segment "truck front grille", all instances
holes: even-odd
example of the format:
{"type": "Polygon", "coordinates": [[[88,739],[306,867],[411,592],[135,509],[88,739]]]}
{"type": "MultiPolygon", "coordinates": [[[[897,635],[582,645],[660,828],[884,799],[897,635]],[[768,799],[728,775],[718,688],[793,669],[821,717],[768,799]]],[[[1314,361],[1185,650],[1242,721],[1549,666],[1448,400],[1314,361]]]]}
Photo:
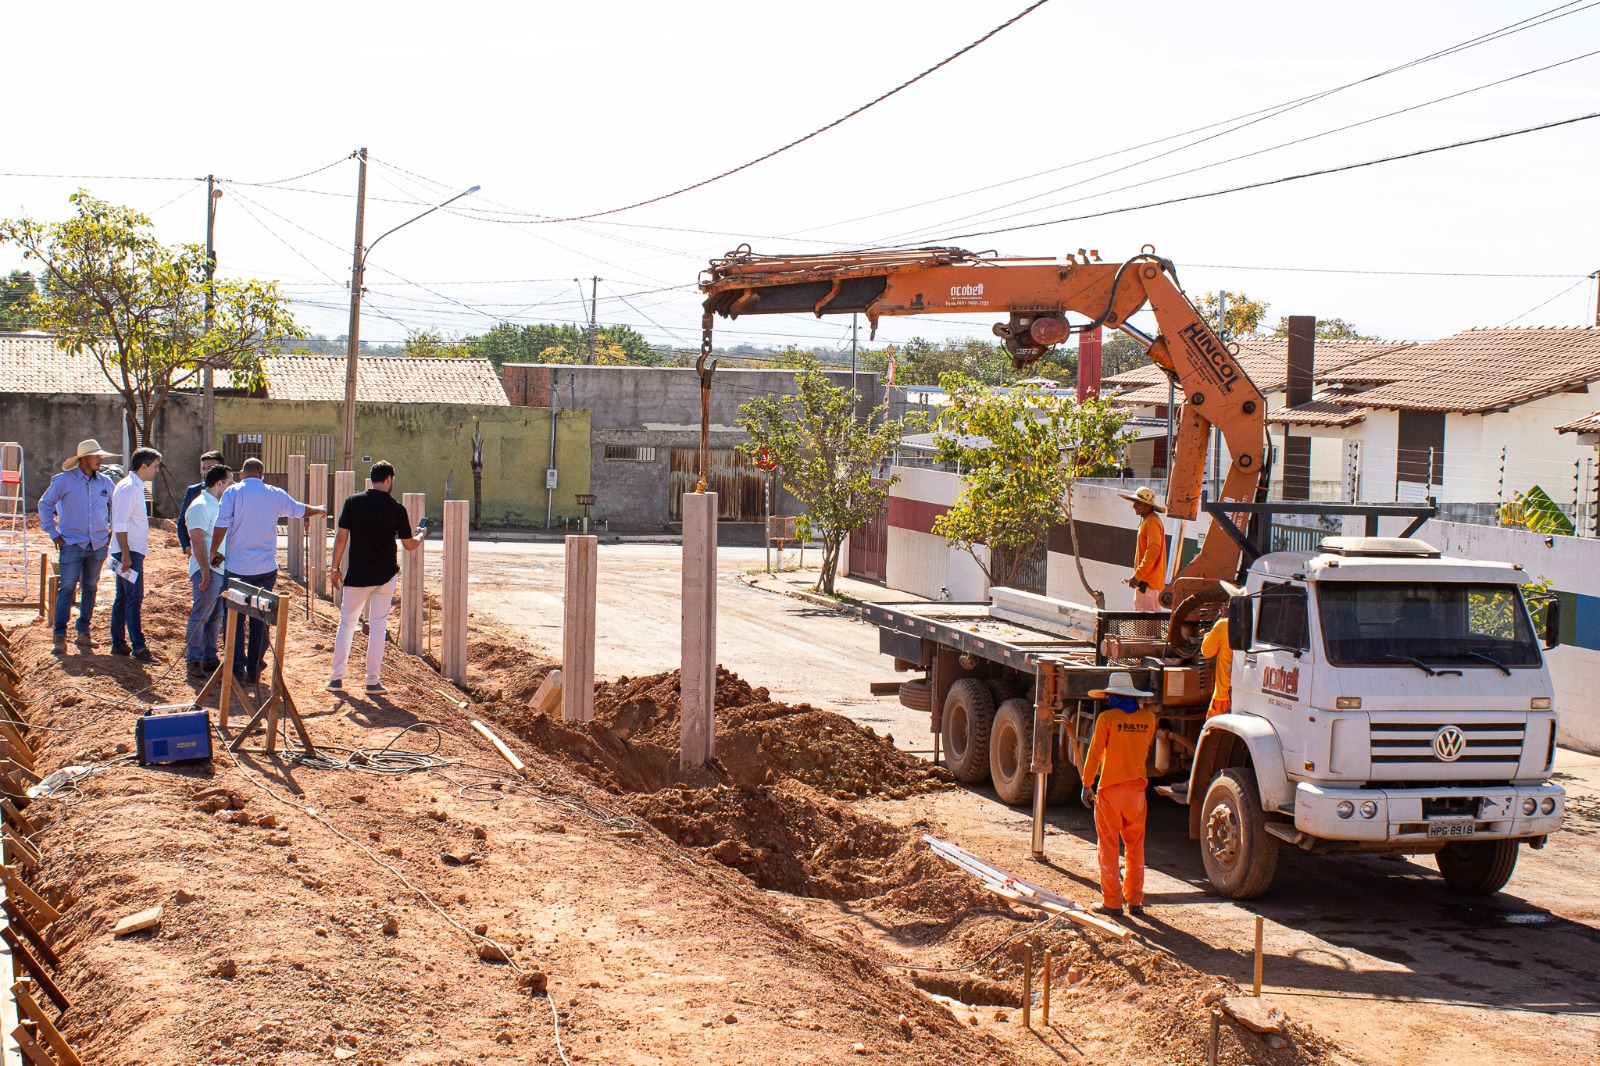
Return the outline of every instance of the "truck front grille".
{"type": "Polygon", "coordinates": [[[1374,721],[1370,722],[1371,760],[1375,773],[1381,769],[1386,778],[1410,768],[1435,768],[1456,764],[1472,764],[1479,771],[1514,770],[1521,759],[1525,734],[1525,723],[1521,721],[1446,721],[1435,722],[1394,722],[1374,721]],[[1440,730],[1450,724],[1460,729],[1466,740],[1464,752],[1457,758],[1446,763],[1434,750],[1434,740],[1440,730]]]}

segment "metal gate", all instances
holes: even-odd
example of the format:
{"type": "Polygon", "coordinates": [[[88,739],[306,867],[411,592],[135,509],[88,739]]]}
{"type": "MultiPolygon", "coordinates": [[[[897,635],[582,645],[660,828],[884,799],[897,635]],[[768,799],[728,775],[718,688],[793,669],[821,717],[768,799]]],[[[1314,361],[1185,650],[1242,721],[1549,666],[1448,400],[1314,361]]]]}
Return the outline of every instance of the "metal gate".
{"type": "MultiPolygon", "coordinates": [[[[849,543],[849,566],[850,576],[880,582],[886,581],[887,541],[888,522],[887,515],[887,499],[884,506],[867,524],[852,532],[849,543]]],[[[873,487],[881,487],[886,483],[880,479],[872,479],[873,487]]]]}
{"type": "Polygon", "coordinates": [[[305,455],[308,473],[312,464],[327,464],[329,473],[328,499],[332,498],[333,473],[336,462],[336,437],[324,434],[288,433],[241,434],[224,434],[223,450],[225,463],[237,473],[246,459],[260,458],[265,466],[263,481],[280,488],[287,488],[287,458],[293,454],[305,455]]]}
{"type": "MultiPolygon", "coordinates": [[[[715,448],[710,450],[706,490],[718,493],[719,522],[761,522],[764,516],[763,499],[766,482],[765,474],[740,452],[730,448],[715,448]]],[[[673,523],[682,521],[681,495],[695,491],[699,480],[699,450],[695,448],[672,448],[670,453],[669,498],[669,518],[673,523]]]]}

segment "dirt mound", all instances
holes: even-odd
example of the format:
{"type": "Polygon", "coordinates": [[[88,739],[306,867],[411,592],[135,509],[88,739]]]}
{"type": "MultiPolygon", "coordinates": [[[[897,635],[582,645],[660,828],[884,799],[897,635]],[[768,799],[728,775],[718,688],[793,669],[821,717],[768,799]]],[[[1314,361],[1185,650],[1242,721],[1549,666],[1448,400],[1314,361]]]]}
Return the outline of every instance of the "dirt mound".
{"type": "MultiPolygon", "coordinates": [[[[892,741],[839,715],[804,704],[791,705],[771,700],[768,692],[719,667],[716,692],[717,766],[708,781],[750,787],[786,779],[801,781],[842,800],[878,795],[894,798],[952,787],[949,772],[895,749],[892,741]]],[[[621,678],[596,685],[594,721],[584,724],[562,722],[524,707],[502,708],[500,720],[528,741],[586,762],[597,781],[618,791],[656,791],[680,782],[677,770],[680,727],[679,673],[675,671],[638,678],[621,678]]],[[[539,682],[530,680],[519,683],[531,692],[539,682]]]]}

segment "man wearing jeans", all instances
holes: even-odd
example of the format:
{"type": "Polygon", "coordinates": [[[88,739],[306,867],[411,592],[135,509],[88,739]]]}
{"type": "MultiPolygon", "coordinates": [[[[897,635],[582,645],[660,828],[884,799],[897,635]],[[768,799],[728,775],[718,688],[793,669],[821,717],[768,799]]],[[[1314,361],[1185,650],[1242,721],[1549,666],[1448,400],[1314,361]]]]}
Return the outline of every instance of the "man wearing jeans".
{"type": "Polygon", "coordinates": [[[335,587],[342,583],[344,590],[328,691],[342,692],[352,640],[364,607],[368,608],[369,625],[365,691],[370,695],[385,692],[380,675],[386,640],[386,623],[399,571],[395,544],[397,537],[409,551],[417,548],[426,531],[412,529],[406,508],[392,497],[394,466],[384,460],[373,465],[370,474],[371,488],[344,501],[339,517],[331,574],[335,587]],[[341,575],[340,563],[349,548],[348,571],[341,575]]]}
{"type": "Polygon", "coordinates": [[[80,441],[76,454],[63,463],[62,472],[54,476],[38,503],[41,530],[57,547],[60,582],[53,614],[52,653],[64,655],[66,630],[75,593],[81,588],[75,643],[86,651],[94,646],[89,632],[100,572],[106,557],[111,533],[111,503],[116,483],[98,471],[104,458],[116,456],[103,451],[95,439],[80,441]]]}
{"type": "Polygon", "coordinates": [[[149,551],[149,528],[144,487],[153,479],[161,464],[161,454],[152,448],[140,448],[129,457],[130,472],[115,488],[112,499],[112,534],[118,550],[112,554],[116,590],[111,613],[111,654],[130,655],[142,662],[155,662],[157,657],[147,648],[142,625],[142,602],[145,590],[143,575],[144,561],[149,551]]]}
{"type": "MultiPolygon", "coordinates": [[[[214,557],[227,545],[226,579],[236,579],[263,589],[273,589],[277,575],[277,531],[279,519],[327,514],[326,509],[310,507],[295,500],[285,491],[262,481],[265,470],[262,460],[250,457],[242,466],[243,481],[226,489],[221,498],[212,549],[214,557]]],[[[234,658],[231,668],[236,678],[251,685],[258,681],[266,648],[267,622],[249,617],[247,637],[242,640],[238,630],[246,628],[243,615],[237,621],[234,658]]]]}
{"type": "Polygon", "coordinates": [[[218,640],[225,611],[219,596],[226,584],[221,552],[212,552],[214,532],[220,508],[220,498],[229,485],[232,470],[219,462],[209,467],[203,479],[202,491],[191,504],[185,517],[190,545],[189,573],[192,593],[192,605],[186,632],[186,659],[189,677],[205,677],[218,668],[218,640]]]}
{"type": "Polygon", "coordinates": [[[223,452],[214,450],[203,453],[199,460],[200,481],[186,487],[178,512],[176,523],[176,531],[180,547],[187,555],[192,550],[187,527],[187,514],[190,507],[205,489],[205,476],[211,468],[224,462],[223,452]]]}

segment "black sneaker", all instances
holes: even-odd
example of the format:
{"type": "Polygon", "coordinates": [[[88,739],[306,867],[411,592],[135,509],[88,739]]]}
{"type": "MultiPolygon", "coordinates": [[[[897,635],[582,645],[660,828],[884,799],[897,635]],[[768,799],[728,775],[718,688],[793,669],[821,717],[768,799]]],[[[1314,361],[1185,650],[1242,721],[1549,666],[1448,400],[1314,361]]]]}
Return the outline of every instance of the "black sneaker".
{"type": "Polygon", "coordinates": [[[208,676],[208,672],[202,663],[191,661],[187,661],[187,675],[191,678],[202,678],[208,676]]]}
{"type": "Polygon", "coordinates": [[[1145,910],[1144,904],[1130,904],[1127,909],[1130,915],[1143,917],[1145,910]]]}
{"type": "Polygon", "coordinates": [[[368,683],[365,687],[366,694],[382,694],[387,692],[386,687],[380,683],[368,683]]]}
{"type": "Polygon", "coordinates": [[[132,657],[137,660],[144,663],[155,663],[160,661],[156,655],[147,648],[140,648],[131,652],[132,657]]]}
{"type": "Polygon", "coordinates": [[[128,656],[132,655],[132,648],[126,645],[113,645],[109,653],[115,656],[128,656]]]}
{"type": "Polygon", "coordinates": [[[332,679],[324,686],[327,691],[334,692],[342,692],[344,687],[341,679],[332,679]]]}

